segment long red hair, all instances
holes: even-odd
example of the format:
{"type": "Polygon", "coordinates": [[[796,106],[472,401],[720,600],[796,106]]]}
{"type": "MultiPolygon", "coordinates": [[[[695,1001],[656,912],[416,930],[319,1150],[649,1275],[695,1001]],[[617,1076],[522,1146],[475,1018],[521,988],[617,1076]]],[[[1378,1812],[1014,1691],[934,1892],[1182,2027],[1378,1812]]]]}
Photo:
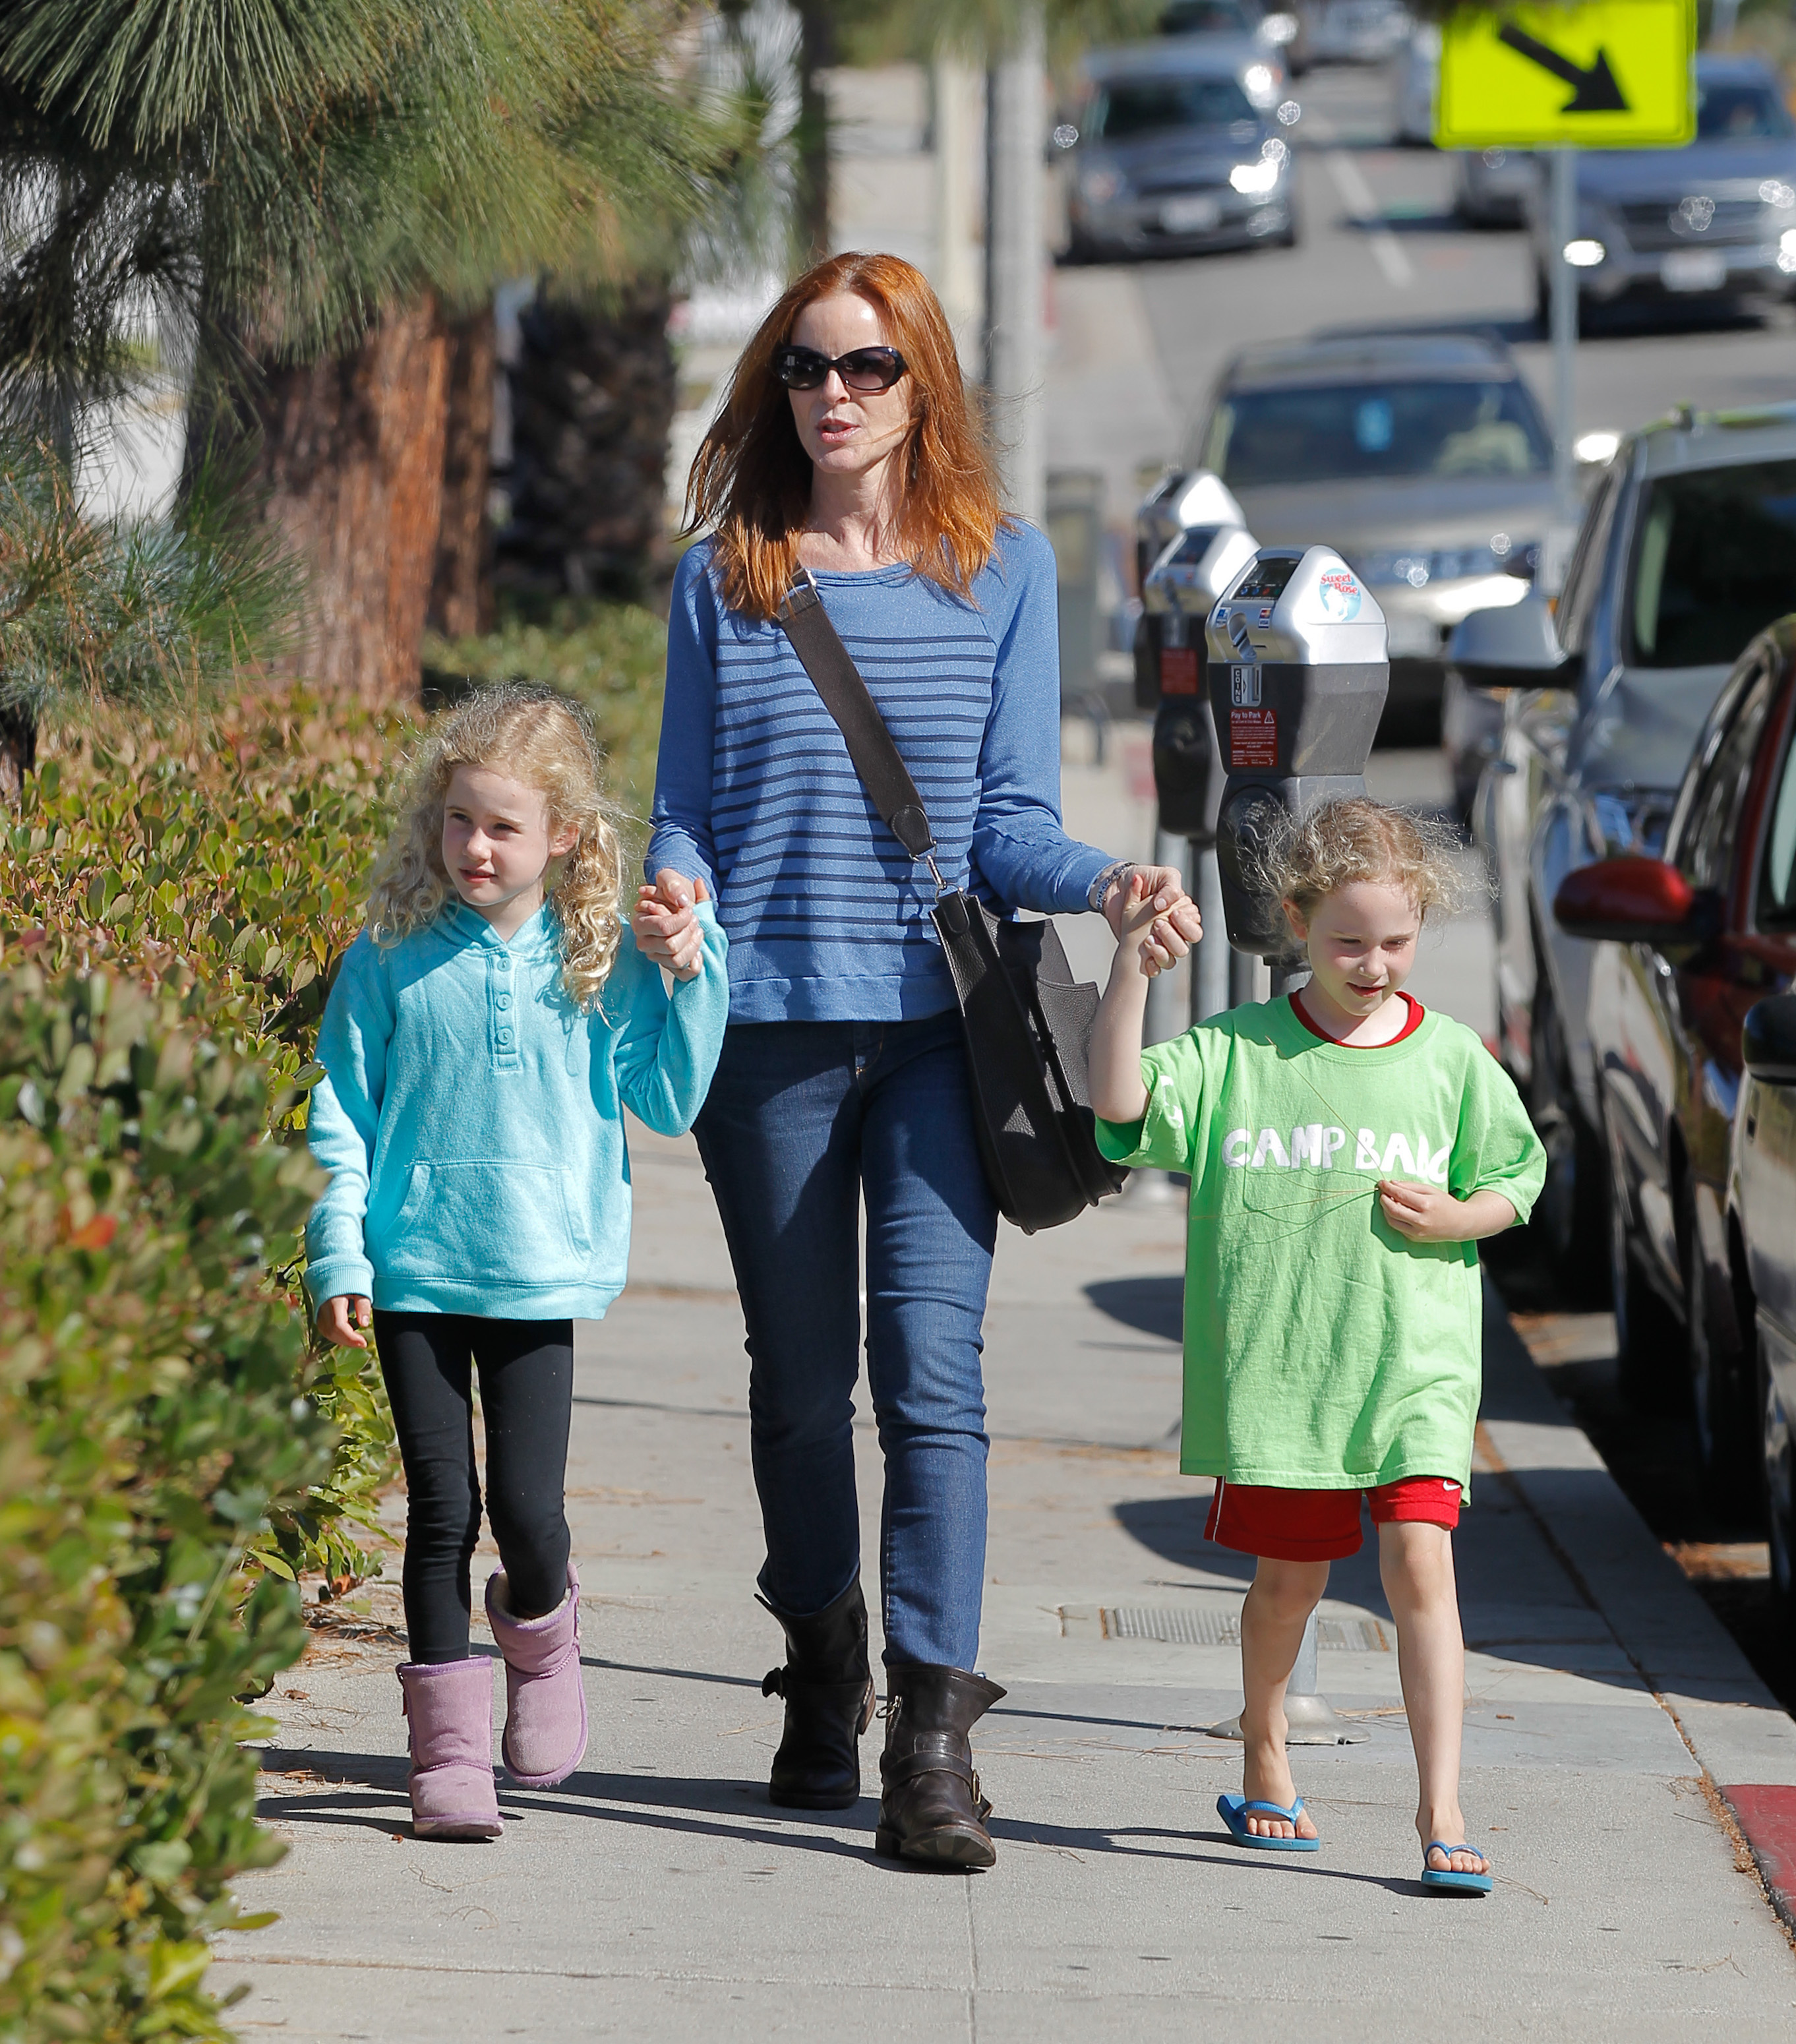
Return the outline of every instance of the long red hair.
{"type": "Polygon", "coordinates": [[[904,357],[911,409],[911,432],[901,455],[908,467],[893,538],[916,572],[965,599],[992,555],[1002,517],[991,450],[967,403],[953,335],[931,286],[915,267],[891,254],[846,252],[820,261],[790,285],[743,351],[721,412],[701,443],[689,475],[685,511],[688,529],[712,525],[723,597],[729,607],[754,618],[772,618],[796,578],[812,481],[812,464],[798,437],[787,392],[772,372],[775,352],[789,343],[800,313],[815,301],[847,294],[872,302],[881,312],[888,341],[904,357]]]}

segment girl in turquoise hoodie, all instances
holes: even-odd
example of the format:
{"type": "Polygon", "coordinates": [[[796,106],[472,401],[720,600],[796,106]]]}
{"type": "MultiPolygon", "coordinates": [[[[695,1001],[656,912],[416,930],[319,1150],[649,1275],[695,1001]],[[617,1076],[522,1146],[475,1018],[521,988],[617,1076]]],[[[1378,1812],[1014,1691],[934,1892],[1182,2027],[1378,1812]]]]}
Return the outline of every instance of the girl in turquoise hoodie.
{"type": "MultiPolygon", "coordinates": [[[[600,1318],[624,1283],[631,1204],[623,1108],[662,1134],[684,1134],[705,1099],[728,1015],[724,939],[708,901],[671,949],[672,990],[625,926],[624,855],[601,793],[601,751],[585,713],[549,690],[509,686],[482,690],[434,731],[419,757],[397,828],[374,875],[367,926],[344,958],[321,1028],[308,1139],[331,1180],[307,1226],[308,1286],[325,1338],[360,1347],[373,1326],[409,1489],[403,1590],[411,1658],[398,1669],[409,1730],[411,1801],[418,1836],[484,1838],[501,1834],[491,1760],[492,1664],[470,1654],[470,1566],[482,1510],[473,1445],[471,1383],[478,1369],[486,1442],[487,1507],[503,1566],[486,1584],[486,1610],[507,1668],[504,1762],[514,1782],[546,1787],[571,1773],[585,1750],[586,1716],[578,1659],[578,1593],[562,1499],[572,1399],[574,1320],[600,1318]]],[[[654,921],[650,889],[636,910],[645,932],[654,921]]]]}

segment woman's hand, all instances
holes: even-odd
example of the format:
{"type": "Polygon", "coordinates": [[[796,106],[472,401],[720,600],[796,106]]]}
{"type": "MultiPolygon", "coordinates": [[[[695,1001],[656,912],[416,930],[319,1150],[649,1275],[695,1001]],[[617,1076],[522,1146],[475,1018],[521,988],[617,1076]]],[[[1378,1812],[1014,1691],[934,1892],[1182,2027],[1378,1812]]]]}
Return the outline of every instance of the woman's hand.
{"type": "Polygon", "coordinates": [[[666,966],[678,979],[689,980],[698,976],[703,955],[703,932],[694,912],[695,904],[709,898],[703,878],[690,880],[671,868],[658,871],[654,886],[642,885],[631,926],[639,947],[647,958],[666,966]]]}
{"type": "Polygon", "coordinates": [[[357,1327],[366,1329],[371,1325],[372,1312],[370,1299],[359,1295],[338,1295],[325,1301],[317,1316],[317,1331],[334,1345],[366,1349],[368,1342],[357,1327]]]}
{"type": "Polygon", "coordinates": [[[1101,908],[1119,944],[1123,941],[1129,924],[1142,917],[1146,905],[1151,898],[1153,916],[1142,956],[1144,966],[1153,972],[1168,969],[1202,939],[1202,923],[1196,905],[1185,891],[1181,872],[1172,867],[1137,866],[1119,883],[1111,886],[1101,908]]]}

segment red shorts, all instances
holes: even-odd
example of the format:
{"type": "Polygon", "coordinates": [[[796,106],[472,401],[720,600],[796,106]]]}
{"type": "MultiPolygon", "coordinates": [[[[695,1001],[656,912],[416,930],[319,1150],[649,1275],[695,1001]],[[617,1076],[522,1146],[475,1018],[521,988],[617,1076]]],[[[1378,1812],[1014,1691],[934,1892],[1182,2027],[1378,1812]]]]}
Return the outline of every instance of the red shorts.
{"type": "Polygon", "coordinates": [[[1406,1522],[1435,1524],[1452,1531],[1458,1525],[1461,1486],[1452,1479],[1410,1477],[1370,1489],[1310,1489],[1247,1485],[1218,1480],[1205,1527],[1205,1536],[1228,1548],[1261,1557],[1295,1561],[1333,1560],[1352,1556],[1361,1548],[1360,1499],[1365,1496],[1374,1524],[1406,1522]]]}

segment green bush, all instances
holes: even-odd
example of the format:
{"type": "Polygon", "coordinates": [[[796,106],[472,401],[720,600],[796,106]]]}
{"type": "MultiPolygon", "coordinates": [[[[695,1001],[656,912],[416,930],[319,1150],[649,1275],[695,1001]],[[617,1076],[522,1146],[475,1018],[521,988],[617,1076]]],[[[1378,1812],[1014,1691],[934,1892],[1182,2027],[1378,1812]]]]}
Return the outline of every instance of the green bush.
{"type": "MultiPolygon", "coordinates": [[[[0,967],[28,959],[51,975],[107,964],[147,978],[178,998],[184,1012],[263,1073],[270,1126],[282,1134],[304,1127],[305,1093],[319,1073],[311,1053],[332,973],[361,924],[367,870],[382,837],[382,758],[404,726],[337,716],[327,724],[317,704],[297,697],[250,707],[198,743],[152,739],[140,728],[119,724],[29,778],[10,828],[0,832],[0,967]]],[[[314,1570],[339,1582],[370,1571],[358,1530],[373,1530],[377,1491],[397,1472],[391,1420],[371,1353],[343,1350],[320,1365],[312,1396],[340,1427],[335,1464],[301,1502],[279,1512],[259,1557],[277,1574],[314,1570]]],[[[302,1262],[301,1215],[284,1234],[270,1236],[265,1254],[295,1292],[302,1262]]]]}
{"type": "MultiPolygon", "coordinates": [[[[303,1317],[267,1274],[268,1252],[301,1225],[320,1178],[301,1144],[269,1139],[270,1070],[183,1014],[184,999],[98,972],[49,982],[29,966],[0,976],[0,2040],[226,2036],[203,1981],[209,1931],[240,1923],[224,1883],[282,1850],[255,1821],[255,1757],[240,1742],[271,1729],[233,1700],[259,1692],[304,1650],[297,1589],[255,1566],[328,1477],[334,1426],[305,1393],[313,1381],[303,1317]]],[[[294,1102],[277,1089],[277,1119],[294,1102]]]]}
{"type": "Polygon", "coordinates": [[[661,618],[639,605],[597,600],[562,599],[547,607],[539,618],[519,612],[501,618],[497,630],[486,636],[456,640],[428,640],[425,649],[426,669],[439,675],[485,681],[522,678],[553,686],[585,704],[594,717],[606,749],[613,797],[635,821],[641,838],[652,794],[661,718],[667,628],[661,618]]]}

